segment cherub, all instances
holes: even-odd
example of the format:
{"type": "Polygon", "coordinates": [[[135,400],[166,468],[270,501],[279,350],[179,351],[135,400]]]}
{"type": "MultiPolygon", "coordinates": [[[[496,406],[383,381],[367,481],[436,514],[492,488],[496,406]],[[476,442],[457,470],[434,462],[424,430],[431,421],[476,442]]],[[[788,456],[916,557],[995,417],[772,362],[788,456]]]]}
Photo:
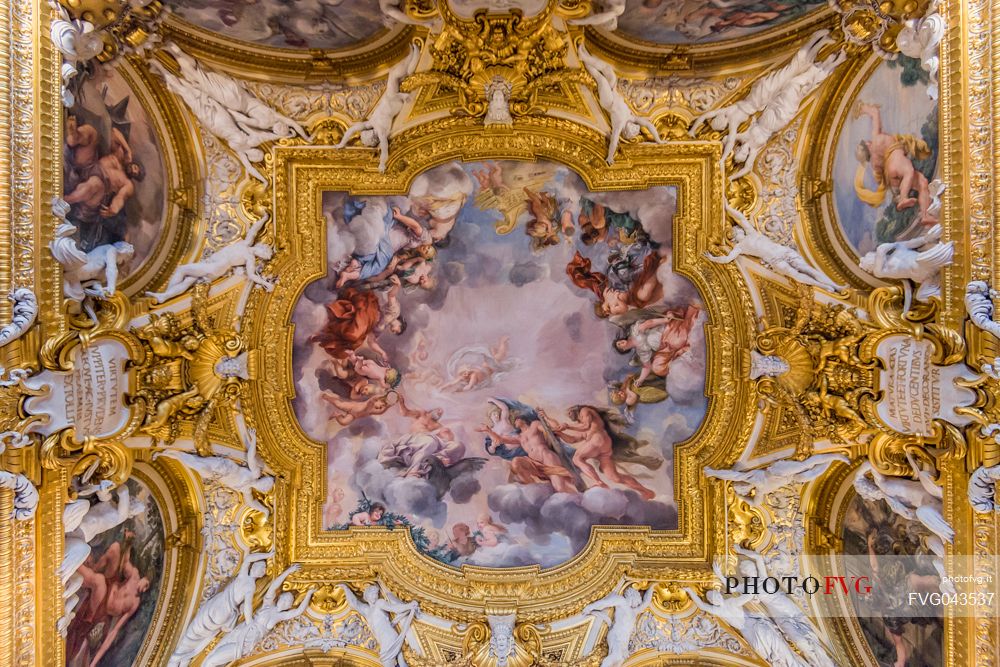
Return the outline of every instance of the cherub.
{"type": "Polygon", "coordinates": [[[483,513],[479,518],[477,523],[478,533],[475,537],[475,541],[478,546],[485,547],[490,547],[497,546],[500,542],[503,535],[507,533],[507,528],[500,524],[494,523],[492,517],[487,513],[483,513]]]}
{"type": "Polygon", "coordinates": [[[467,347],[459,350],[454,354],[449,362],[449,373],[453,376],[452,380],[440,388],[445,391],[463,392],[476,390],[490,385],[493,378],[497,375],[510,369],[512,364],[507,360],[509,349],[509,336],[502,336],[496,345],[490,347],[488,351],[480,346],[467,347]]]}
{"type": "Polygon", "coordinates": [[[333,416],[336,421],[343,426],[348,425],[361,418],[383,414],[396,403],[389,401],[389,395],[396,395],[391,391],[384,395],[374,396],[364,401],[358,401],[346,400],[329,391],[324,391],[320,398],[336,408],[333,416]]]}
{"type": "Polygon", "coordinates": [[[385,506],[379,503],[373,503],[368,511],[363,511],[357,512],[352,515],[350,523],[355,526],[365,526],[378,525],[382,520],[386,510],[385,506]]]}
{"type": "Polygon", "coordinates": [[[525,186],[524,192],[527,197],[527,203],[528,211],[533,217],[525,223],[525,231],[531,239],[531,248],[537,251],[549,246],[558,245],[559,241],[559,230],[563,233],[569,241],[575,230],[571,211],[565,209],[560,213],[558,203],[554,196],[547,192],[535,192],[525,186]],[[558,227],[555,219],[558,214],[559,222],[558,227]]]}
{"type": "Polygon", "coordinates": [[[476,179],[482,191],[492,191],[496,196],[509,189],[503,179],[503,171],[501,166],[497,162],[490,162],[484,163],[484,170],[473,169],[472,174],[476,179]]]}

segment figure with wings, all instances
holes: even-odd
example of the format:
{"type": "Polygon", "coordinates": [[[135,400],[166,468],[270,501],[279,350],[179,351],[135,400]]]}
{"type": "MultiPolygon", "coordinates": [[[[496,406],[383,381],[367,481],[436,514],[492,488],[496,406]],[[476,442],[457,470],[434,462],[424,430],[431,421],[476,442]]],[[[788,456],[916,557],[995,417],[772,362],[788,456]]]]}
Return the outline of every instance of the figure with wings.
{"type": "Polygon", "coordinates": [[[540,251],[547,247],[559,244],[560,232],[568,239],[576,232],[573,223],[572,212],[568,209],[560,209],[559,203],[553,195],[544,191],[534,191],[524,186],[523,191],[527,198],[527,209],[532,217],[525,224],[525,232],[531,239],[531,248],[535,251],[540,251]]]}
{"type": "Polygon", "coordinates": [[[572,450],[559,440],[547,423],[540,417],[536,410],[518,401],[509,399],[498,399],[490,402],[500,410],[500,418],[507,424],[500,429],[506,433],[499,432],[495,425],[482,424],[477,430],[488,435],[485,445],[487,453],[511,460],[511,476],[522,484],[549,482],[556,492],[573,493],[584,490],[584,483],[572,462],[572,450]]]}
{"type": "Polygon", "coordinates": [[[492,386],[495,380],[516,367],[518,359],[508,358],[509,348],[509,336],[503,336],[497,343],[489,348],[479,345],[464,347],[453,353],[447,364],[447,371],[451,380],[440,388],[445,391],[462,392],[472,391],[492,386]]]}
{"type": "Polygon", "coordinates": [[[624,423],[620,416],[610,410],[603,409],[588,405],[575,405],[568,412],[568,421],[564,423],[553,422],[542,410],[538,412],[539,416],[549,424],[554,433],[576,448],[571,460],[583,474],[601,488],[608,488],[591,461],[596,460],[601,474],[613,483],[620,484],[637,491],[646,501],[655,497],[655,492],[644,486],[634,477],[618,467],[618,463],[634,463],[652,470],[658,469],[663,463],[662,458],[639,455],[637,450],[649,444],[644,441],[639,441],[624,432],[624,423]]]}

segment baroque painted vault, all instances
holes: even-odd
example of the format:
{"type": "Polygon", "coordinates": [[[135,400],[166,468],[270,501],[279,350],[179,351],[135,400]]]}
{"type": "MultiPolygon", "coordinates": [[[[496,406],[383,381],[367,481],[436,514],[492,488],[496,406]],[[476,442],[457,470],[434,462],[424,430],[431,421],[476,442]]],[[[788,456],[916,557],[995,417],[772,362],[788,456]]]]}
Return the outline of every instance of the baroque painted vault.
{"type": "Polygon", "coordinates": [[[660,665],[987,667],[1000,659],[1000,499],[1000,331],[997,244],[1000,9],[987,0],[111,0],[0,0],[0,165],[0,292],[0,544],[0,664],[82,667],[267,665],[632,667],[660,665]]]}

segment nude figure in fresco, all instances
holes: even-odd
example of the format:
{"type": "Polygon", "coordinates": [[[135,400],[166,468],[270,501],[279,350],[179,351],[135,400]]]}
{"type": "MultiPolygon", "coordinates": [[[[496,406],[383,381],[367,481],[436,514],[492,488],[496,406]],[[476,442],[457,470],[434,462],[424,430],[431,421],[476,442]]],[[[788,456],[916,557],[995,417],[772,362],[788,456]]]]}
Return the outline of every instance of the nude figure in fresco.
{"type": "Polygon", "coordinates": [[[572,474],[554,448],[558,443],[553,441],[550,431],[541,418],[529,421],[524,417],[519,415],[514,417],[513,423],[515,435],[500,435],[490,426],[483,424],[477,430],[487,434],[497,442],[506,445],[517,445],[525,454],[511,459],[511,475],[520,482],[526,484],[541,482],[550,482],[557,493],[574,493],[578,490],[572,474]]]}
{"type": "Polygon", "coordinates": [[[395,395],[394,391],[382,396],[375,396],[363,401],[355,401],[344,399],[331,392],[327,391],[320,395],[322,399],[334,407],[333,417],[341,426],[346,426],[361,418],[383,414],[391,408],[396,403],[389,398],[395,395]]]}
{"type": "Polygon", "coordinates": [[[918,219],[923,226],[930,226],[937,223],[937,217],[929,213],[932,201],[929,183],[925,175],[915,168],[914,160],[925,159],[932,154],[926,142],[908,134],[888,134],[883,128],[880,109],[877,105],[862,103],[857,106],[856,116],[869,116],[872,122],[871,138],[860,143],[856,152],[859,165],[855,179],[855,190],[860,200],[869,206],[878,207],[884,201],[887,188],[891,191],[896,210],[900,211],[917,206],[919,211],[918,219]],[[877,186],[875,191],[864,188],[864,172],[866,166],[870,166],[877,186]]]}
{"type": "Polygon", "coordinates": [[[591,461],[595,460],[602,475],[615,484],[621,484],[637,491],[644,499],[655,498],[655,492],[639,483],[636,478],[620,469],[615,462],[629,461],[653,469],[660,467],[662,459],[637,455],[636,450],[644,444],[627,435],[620,430],[623,425],[612,412],[587,405],[578,405],[568,410],[568,419],[566,423],[553,422],[542,410],[538,414],[549,423],[553,431],[562,439],[576,448],[572,460],[585,477],[601,488],[608,488],[591,461]]]}

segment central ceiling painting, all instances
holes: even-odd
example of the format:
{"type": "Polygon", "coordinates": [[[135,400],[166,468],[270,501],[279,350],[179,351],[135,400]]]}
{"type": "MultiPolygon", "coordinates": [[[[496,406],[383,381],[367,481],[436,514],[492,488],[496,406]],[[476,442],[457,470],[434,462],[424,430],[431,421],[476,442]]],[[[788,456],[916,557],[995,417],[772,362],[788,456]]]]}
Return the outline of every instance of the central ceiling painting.
{"type": "Polygon", "coordinates": [[[327,444],[327,493],[321,521],[326,531],[371,525],[408,528],[421,551],[447,564],[556,566],[582,550],[594,525],[634,525],[675,530],[678,521],[673,488],[673,446],[692,435],[706,412],[704,311],[694,286],[672,270],[672,228],[678,190],[668,185],[630,192],[591,193],[577,174],[552,162],[446,163],[415,178],[407,196],[361,196],[327,191],[321,202],[327,225],[328,276],[308,286],[295,309],[295,413],[310,438],[327,444]]]}

